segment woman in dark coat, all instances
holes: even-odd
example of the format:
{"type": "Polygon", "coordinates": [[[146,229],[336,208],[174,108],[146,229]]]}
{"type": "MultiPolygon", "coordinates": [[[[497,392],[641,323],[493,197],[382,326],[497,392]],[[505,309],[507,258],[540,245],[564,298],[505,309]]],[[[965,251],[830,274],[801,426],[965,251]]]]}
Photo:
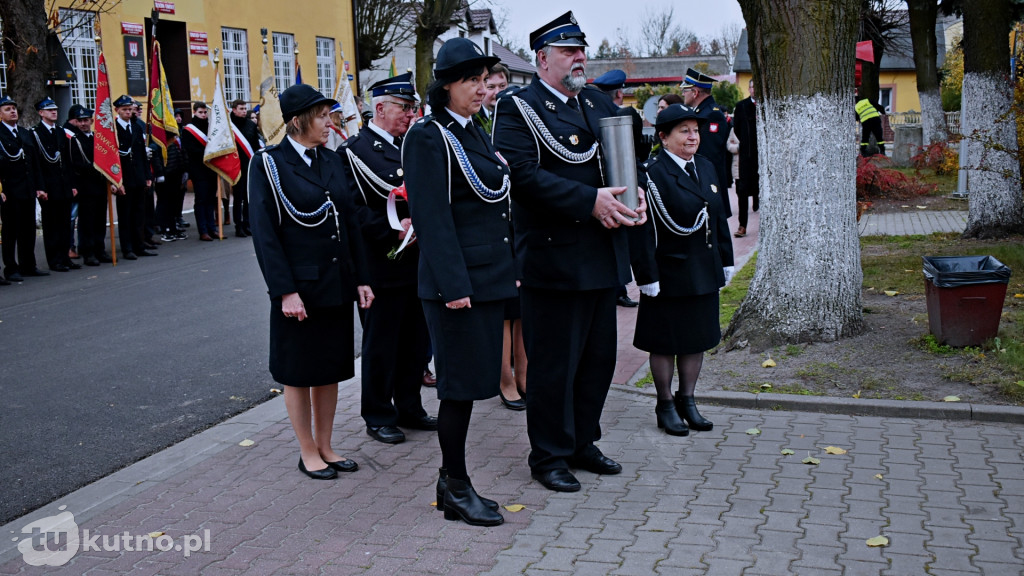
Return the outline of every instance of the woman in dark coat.
{"type": "Polygon", "coordinates": [[[487,56],[469,39],[453,38],[440,47],[434,70],[435,79],[427,93],[433,114],[418,121],[407,133],[403,149],[403,162],[411,216],[420,245],[419,293],[431,335],[438,378],[438,435],[442,456],[437,502],[448,520],[462,520],[472,525],[491,526],[504,522],[495,502],[478,497],[470,481],[465,460],[465,443],[474,400],[493,398],[499,392],[505,300],[517,295],[509,213],[510,172],[473,118],[484,98],[487,69],[499,59],[487,56]]]}
{"type": "Polygon", "coordinates": [[[733,254],[728,224],[719,195],[727,191],[719,189],[714,165],[695,153],[699,144],[699,118],[694,110],[679,104],[672,104],[659,113],[655,126],[664,151],[647,164],[649,204],[653,211],[641,246],[635,248],[633,270],[642,291],[633,346],[650,353],[650,365],[658,396],[656,411],[658,425],[671,435],[686,436],[691,428],[698,431],[711,430],[713,425],[699,414],[694,401],[694,392],[705,352],[717,345],[721,338],[719,322],[719,289],[726,284],[732,273],[733,254]],[[680,376],[680,389],[673,399],[671,385],[676,365],[680,376]]]}
{"type": "Polygon", "coordinates": [[[279,98],[288,136],[278,145],[268,147],[253,157],[249,169],[249,191],[251,227],[256,255],[268,287],[271,303],[269,368],[275,381],[283,384],[286,407],[300,446],[299,470],[314,479],[334,479],[339,471],[354,471],[358,464],[335,453],[331,445],[339,382],[354,377],[354,343],[351,302],[357,299],[361,308],[369,307],[373,299],[359,228],[355,220],[349,187],[339,156],[323,147],[328,138],[330,100],[308,85],[299,84],[286,89],[279,98]]]}

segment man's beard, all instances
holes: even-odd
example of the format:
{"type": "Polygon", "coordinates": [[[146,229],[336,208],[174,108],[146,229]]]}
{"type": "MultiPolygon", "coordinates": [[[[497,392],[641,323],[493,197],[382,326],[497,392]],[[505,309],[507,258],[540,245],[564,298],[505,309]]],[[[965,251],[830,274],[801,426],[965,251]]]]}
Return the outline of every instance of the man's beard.
{"type": "Polygon", "coordinates": [[[584,71],[584,67],[581,65],[574,65],[568,74],[562,78],[561,83],[568,91],[577,93],[583,89],[587,82],[585,74],[580,76],[574,76],[573,73],[576,70],[584,71]]]}

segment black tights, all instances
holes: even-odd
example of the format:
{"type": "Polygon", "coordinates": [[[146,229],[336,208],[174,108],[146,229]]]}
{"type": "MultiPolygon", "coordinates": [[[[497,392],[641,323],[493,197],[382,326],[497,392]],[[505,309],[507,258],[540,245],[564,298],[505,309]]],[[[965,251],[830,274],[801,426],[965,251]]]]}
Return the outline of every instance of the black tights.
{"type": "Polygon", "coordinates": [[[438,413],[438,438],[442,454],[442,465],[447,471],[449,477],[469,481],[468,473],[466,468],[465,451],[466,440],[473,407],[473,401],[441,400],[438,413]]]}
{"type": "Polygon", "coordinates": [[[677,363],[680,376],[680,391],[683,396],[693,396],[696,384],[703,363],[703,353],[686,354],[677,356],[652,354],[650,356],[650,366],[659,400],[668,400],[672,399],[671,385],[675,367],[677,363]]]}

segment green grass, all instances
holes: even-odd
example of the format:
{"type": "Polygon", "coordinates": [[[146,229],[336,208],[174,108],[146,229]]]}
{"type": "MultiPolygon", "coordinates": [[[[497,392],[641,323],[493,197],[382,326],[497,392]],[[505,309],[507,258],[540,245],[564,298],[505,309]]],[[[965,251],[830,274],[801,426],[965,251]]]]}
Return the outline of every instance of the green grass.
{"type": "Polygon", "coordinates": [[[949,175],[936,175],[933,169],[922,169],[919,171],[912,167],[905,168],[895,167],[894,169],[911,178],[914,178],[926,184],[934,184],[937,188],[933,196],[946,196],[952,194],[957,188],[957,175],[953,174],[949,175]]]}
{"type": "Polygon", "coordinates": [[[652,374],[650,370],[648,370],[645,376],[638,380],[634,385],[638,388],[643,388],[647,385],[653,383],[653,378],[652,374]]]}
{"type": "Polygon", "coordinates": [[[755,253],[750,259],[736,274],[728,286],[724,287],[720,293],[720,324],[723,331],[727,328],[733,316],[746,295],[756,267],[757,254],[755,253]]]}

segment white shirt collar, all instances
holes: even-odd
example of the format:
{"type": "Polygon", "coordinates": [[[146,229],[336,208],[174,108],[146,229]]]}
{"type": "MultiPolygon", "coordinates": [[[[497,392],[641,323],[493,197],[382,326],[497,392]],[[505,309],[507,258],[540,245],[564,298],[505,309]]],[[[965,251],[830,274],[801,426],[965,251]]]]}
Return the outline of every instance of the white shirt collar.
{"type": "Polygon", "coordinates": [[[17,125],[16,124],[14,125],[8,124],[5,122],[1,123],[14,134],[17,129],[17,125]]]}
{"type": "Polygon", "coordinates": [[[693,157],[688,161],[670,152],[667,148],[663,148],[663,152],[667,154],[671,158],[682,168],[685,170],[686,164],[690,163],[694,163],[694,169],[696,172],[696,167],[694,162],[693,157]]]}
{"type": "Polygon", "coordinates": [[[130,130],[130,126],[131,122],[122,120],[119,116],[117,119],[117,123],[123,128],[127,130],[130,130]]]}
{"type": "Polygon", "coordinates": [[[550,91],[553,95],[559,99],[564,103],[567,103],[569,97],[557,90],[545,81],[538,77],[542,85],[550,91]]]}
{"type": "Polygon", "coordinates": [[[41,119],[41,124],[45,127],[50,131],[52,132],[56,127],[56,125],[54,124],[49,123],[45,120],[41,119]]]}
{"type": "Polygon", "coordinates": [[[392,143],[390,144],[395,145],[394,141],[395,137],[379,126],[372,120],[366,125],[379,136],[387,142],[392,143]]]}
{"type": "Polygon", "coordinates": [[[312,159],[308,157],[305,152],[310,149],[295,141],[290,135],[286,135],[286,139],[293,147],[300,157],[306,164],[306,165],[311,167],[312,159]]]}
{"type": "Polygon", "coordinates": [[[460,115],[454,112],[449,108],[446,107],[445,110],[465,129],[467,125],[471,120],[471,119],[460,115]]]}

